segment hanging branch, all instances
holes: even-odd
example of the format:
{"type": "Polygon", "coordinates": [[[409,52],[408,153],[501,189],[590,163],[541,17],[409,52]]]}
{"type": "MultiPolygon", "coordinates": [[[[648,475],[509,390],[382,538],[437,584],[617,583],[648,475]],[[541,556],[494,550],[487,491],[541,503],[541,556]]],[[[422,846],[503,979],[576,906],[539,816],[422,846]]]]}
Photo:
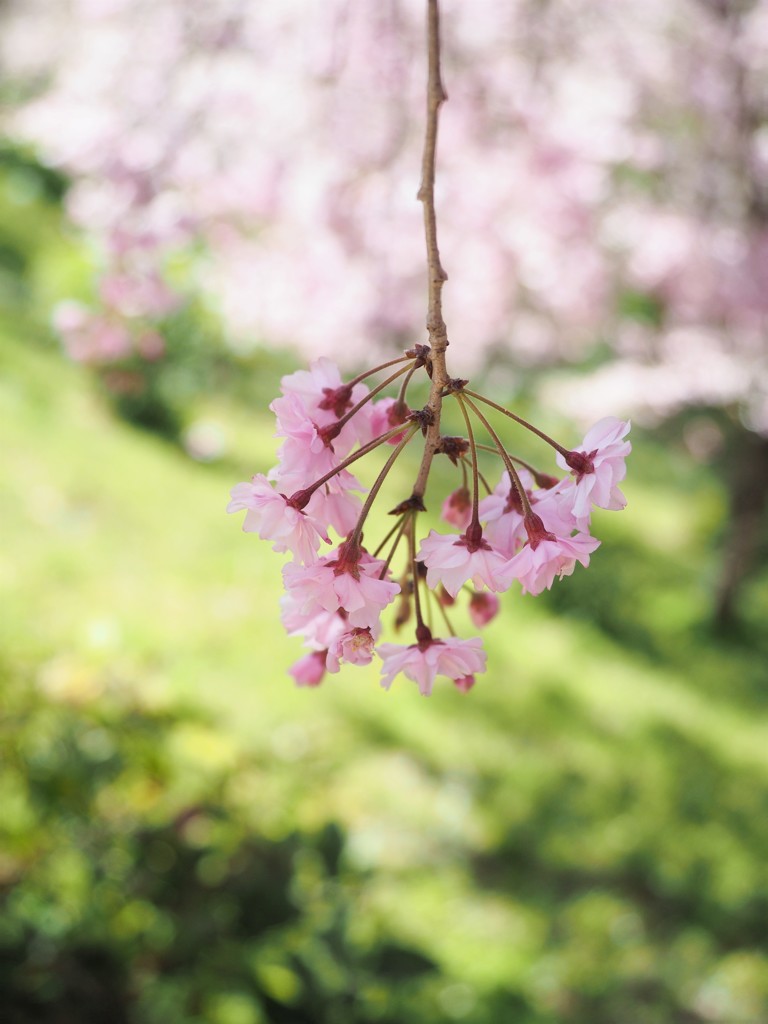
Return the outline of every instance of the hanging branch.
{"type": "Polygon", "coordinates": [[[448,277],[441,264],[437,238],[437,228],[434,198],[436,155],[439,111],[442,104],[447,98],[441,79],[438,0],[428,0],[427,32],[428,36],[428,62],[427,117],[422,165],[421,183],[417,196],[423,205],[428,267],[428,284],[429,292],[427,326],[434,362],[435,356],[443,356],[448,344],[446,326],[442,317],[442,286],[448,277]]]}
{"type": "MultiPolygon", "coordinates": [[[[586,566],[598,542],[583,529],[589,505],[619,510],[626,501],[614,482],[624,478],[629,424],[608,416],[590,429],[580,449],[569,450],[512,411],[466,387],[468,381],[449,376],[446,363],[448,334],[442,311],[442,289],[447,277],[440,260],[434,195],[439,114],[446,97],[440,69],[439,0],[426,0],[427,80],[425,137],[418,199],[423,207],[428,287],[426,326],[429,344],[419,344],[344,383],[335,383],[336,368],[320,362],[301,374],[282,378],[283,398],[271,406],[278,414],[278,435],[286,438],[269,480],[261,473],[233,488],[228,511],[248,510],[243,527],[295,555],[284,576],[289,603],[290,630],[301,634],[312,651],[289,670],[299,685],[317,686],[326,670],[337,672],[341,659],[368,665],[379,635],[381,611],[400,594],[395,627],[406,624],[413,605],[416,643],[378,645],[385,689],[401,671],[418,683],[421,694],[429,695],[436,674],[448,677],[465,693],[486,665],[480,638],[457,638],[435,587],[440,585],[451,598],[470,583],[496,593],[507,589],[516,578],[531,595],[550,587],[555,576],[570,575],[577,561],[586,566]],[[439,452],[461,467],[464,490],[472,471],[472,514],[462,534],[430,532],[418,546],[417,527],[433,459],[439,452]],[[412,494],[389,512],[398,518],[371,557],[363,546],[363,531],[368,515],[398,457],[420,432],[425,444],[412,494]],[[492,542],[484,539],[480,513],[480,482],[493,493],[479,466],[478,451],[495,451],[504,462],[511,484],[503,513],[522,510],[526,537],[521,548],[515,519],[512,532],[500,530],[492,542]],[[486,404],[534,433],[558,452],[572,473],[559,481],[511,455],[482,408],[486,404]],[[346,469],[389,441],[394,445],[361,507],[350,491],[361,487],[346,469]],[[441,437],[442,401],[453,395],[465,420],[467,437],[441,437]],[[557,509],[542,500],[534,512],[515,463],[531,471],[539,488],[557,487],[557,509]],[[427,405],[410,411],[405,396],[414,373],[422,368],[431,380],[427,405]],[[347,410],[356,384],[391,367],[392,372],[347,410]],[[392,579],[391,565],[404,539],[408,546],[408,564],[397,581],[392,579]],[[347,536],[329,556],[317,555],[321,543],[328,540],[329,528],[347,536]],[[317,608],[341,618],[341,630],[328,649],[328,620],[317,608]],[[433,609],[436,604],[449,635],[433,636],[433,609]],[[399,382],[399,397],[372,404],[379,392],[399,382]],[[484,427],[494,446],[477,443],[475,419],[484,427]],[[559,537],[548,529],[549,517],[567,535],[559,537]],[[356,425],[342,438],[342,428],[352,421],[356,425]],[[348,453],[355,436],[360,447],[348,453]]],[[[491,620],[495,606],[472,615],[476,626],[491,620]]],[[[452,522],[453,495],[449,495],[444,517],[452,522]]],[[[472,602],[489,596],[472,592],[472,602]]]]}
{"type": "Polygon", "coordinates": [[[432,460],[439,448],[440,438],[440,417],[443,391],[449,380],[445,355],[448,344],[447,330],[442,314],[442,287],[447,277],[440,260],[437,238],[437,229],[434,196],[436,155],[439,112],[441,105],[447,98],[441,79],[439,20],[438,0],[427,0],[427,34],[428,56],[427,111],[421,182],[417,196],[423,205],[428,275],[428,308],[426,325],[431,348],[431,389],[427,407],[430,422],[427,428],[424,454],[412,496],[419,500],[423,499],[432,460]]]}

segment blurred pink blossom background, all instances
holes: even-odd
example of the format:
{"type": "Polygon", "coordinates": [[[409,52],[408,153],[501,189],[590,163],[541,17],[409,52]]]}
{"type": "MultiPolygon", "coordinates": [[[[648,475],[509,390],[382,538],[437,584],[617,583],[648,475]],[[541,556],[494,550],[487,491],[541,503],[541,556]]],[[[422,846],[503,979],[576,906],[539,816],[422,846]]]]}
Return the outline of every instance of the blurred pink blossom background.
{"type": "MultiPolygon", "coordinates": [[[[725,0],[562,0],[558,4],[443,1],[445,77],[450,99],[441,122],[437,198],[442,255],[450,278],[444,301],[455,369],[466,374],[492,364],[512,381],[527,368],[554,367],[541,384],[544,396],[586,423],[612,409],[652,424],[690,404],[737,407],[744,427],[768,435],[768,363],[765,340],[768,305],[768,7],[725,0]],[[569,367],[588,359],[593,371],[575,378],[569,367]]],[[[104,364],[135,351],[150,360],[163,355],[157,322],[193,293],[219,318],[236,353],[262,345],[295,347],[308,356],[326,355],[348,365],[422,341],[426,290],[420,205],[416,201],[423,127],[424,33],[422,5],[403,1],[254,4],[239,0],[76,0],[66,5],[12,3],[5,14],[2,48],[7,73],[24,84],[6,127],[71,177],[68,214],[94,245],[101,271],[92,306],[64,303],[54,321],[72,358],[104,364]]]]}

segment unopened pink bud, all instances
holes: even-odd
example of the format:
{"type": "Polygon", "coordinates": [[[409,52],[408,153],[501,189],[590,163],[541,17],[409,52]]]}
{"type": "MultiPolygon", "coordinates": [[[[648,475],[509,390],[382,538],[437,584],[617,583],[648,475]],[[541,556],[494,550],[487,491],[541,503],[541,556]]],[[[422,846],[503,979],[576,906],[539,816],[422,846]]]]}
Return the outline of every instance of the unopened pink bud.
{"type": "Polygon", "coordinates": [[[482,628],[492,621],[498,613],[500,606],[499,598],[493,593],[482,591],[472,594],[469,605],[469,611],[470,617],[474,625],[478,628],[482,628]]]}
{"type": "Polygon", "coordinates": [[[470,674],[456,679],[454,681],[456,688],[463,693],[469,692],[475,684],[476,680],[474,675],[470,674]]]}
{"type": "Polygon", "coordinates": [[[295,662],[288,670],[293,677],[297,686],[315,687],[320,684],[326,671],[327,651],[314,651],[295,662]]]}
{"type": "Polygon", "coordinates": [[[469,526],[471,520],[472,498],[469,490],[465,487],[461,487],[449,494],[442,506],[442,518],[459,529],[464,530],[469,526]]]}
{"type": "Polygon", "coordinates": [[[550,489],[556,486],[560,483],[560,478],[545,473],[537,472],[534,477],[537,486],[542,489],[550,489]]]}

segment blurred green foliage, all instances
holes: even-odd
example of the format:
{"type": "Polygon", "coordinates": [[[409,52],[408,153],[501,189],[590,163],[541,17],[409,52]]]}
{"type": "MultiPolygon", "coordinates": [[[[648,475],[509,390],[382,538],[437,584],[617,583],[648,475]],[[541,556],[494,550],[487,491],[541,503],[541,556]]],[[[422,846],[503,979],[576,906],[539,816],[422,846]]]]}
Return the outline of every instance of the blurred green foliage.
{"type": "Polygon", "coordinates": [[[364,877],[343,867],[344,835],[332,820],[311,831],[293,829],[280,837],[259,835],[250,806],[270,765],[249,759],[202,770],[192,764],[196,749],[227,744],[197,712],[150,708],[125,693],[102,694],[96,703],[75,691],[45,696],[16,680],[3,688],[2,746],[12,752],[0,776],[3,805],[3,857],[0,867],[0,984],[4,1022],[214,1021],[224,1024],[259,1021],[401,1020],[418,1011],[417,997],[437,967],[426,954],[380,935],[372,945],[350,935],[356,895],[364,877]],[[390,994],[380,992],[385,981],[394,983],[390,994]]]}
{"type": "Polygon", "coordinates": [[[279,559],[222,515],[229,485],[272,460],[266,404],[289,357],[261,351],[243,360],[205,352],[206,322],[191,305],[177,322],[179,360],[165,384],[181,422],[214,421],[225,441],[219,458],[206,465],[116,418],[85,369],[66,364],[46,330],[45,301],[86,266],[77,242],[62,235],[56,187],[18,188],[19,164],[11,162],[0,300],[0,498],[6,543],[0,556],[0,1018],[4,1024],[418,1024],[453,1020],[481,1024],[675,1024],[768,1021],[768,639],[768,576],[756,575],[745,596],[744,628],[737,636],[714,636],[708,627],[715,556],[712,540],[722,528],[725,492],[712,468],[692,462],[674,437],[636,437],[625,515],[602,515],[595,530],[605,540],[588,572],[579,571],[536,601],[507,595],[504,612],[488,631],[491,670],[468,697],[445,688],[425,702],[407,682],[384,695],[372,671],[347,671],[317,691],[296,691],[284,673],[298,651],[278,630],[279,559]],[[183,368],[184,337],[210,373],[204,393],[183,368]]]}

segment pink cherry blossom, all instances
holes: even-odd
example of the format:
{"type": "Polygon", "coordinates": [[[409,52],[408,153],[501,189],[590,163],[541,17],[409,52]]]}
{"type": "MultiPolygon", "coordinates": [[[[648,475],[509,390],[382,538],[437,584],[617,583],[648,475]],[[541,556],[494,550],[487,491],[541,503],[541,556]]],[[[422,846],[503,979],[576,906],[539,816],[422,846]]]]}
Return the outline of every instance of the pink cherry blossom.
{"type": "Polygon", "coordinates": [[[630,422],[619,420],[613,417],[606,417],[597,422],[587,433],[580,447],[564,456],[558,453],[557,462],[563,468],[570,468],[574,476],[577,491],[573,506],[574,515],[580,518],[589,514],[590,504],[610,510],[619,510],[625,508],[626,500],[617,484],[626,476],[625,458],[631,451],[631,443],[623,440],[631,426],[630,422]]]}
{"type": "Polygon", "coordinates": [[[570,476],[558,481],[557,486],[547,489],[537,489],[531,496],[532,508],[541,519],[546,530],[558,536],[569,536],[575,531],[589,532],[589,514],[577,516],[574,509],[579,493],[574,481],[570,476]]]}
{"type": "Polygon", "coordinates": [[[326,660],[326,669],[333,674],[339,672],[341,660],[351,664],[366,665],[372,661],[374,650],[374,637],[370,628],[354,628],[341,634],[329,647],[326,660]]]}
{"type": "Polygon", "coordinates": [[[231,500],[226,508],[229,513],[247,510],[243,525],[244,532],[257,532],[262,539],[274,541],[273,550],[280,552],[291,551],[301,562],[310,563],[317,559],[317,551],[322,541],[330,543],[322,523],[290,503],[284,494],[277,493],[263,474],[256,474],[250,482],[237,483],[231,490],[231,500]]]}
{"type": "MultiPolygon", "coordinates": [[[[270,406],[278,420],[279,430],[290,430],[290,424],[302,418],[310,420],[317,428],[330,427],[370,392],[363,383],[352,385],[344,384],[338,367],[329,359],[323,357],[312,361],[309,370],[299,370],[281,379],[282,397],[275,399],[270,406]]],[[[371,405],[366,404],[354,415],[333,440],[333,447],[336,452],[348,453],[356,442],[364,444],[374,436],[371,424],[371,405]]]]}
{"type": "Polygon", "coordinates": [[[427,566],[427,585],[434,590],[440,582],[453,598],[467,581],[472,580],[477,587],[484,587],[492,591],[503,591],[508,589],[514,576],[508,569],[509,559],[481,538],[476,545],[468,540],[466,535],[442,535],[433,530],[423,542],[417,558],[427,566]]]}
{"type": "Polygon", "coordinates": [[[498,613],[500,606],[499,598],[493,593],[485,591],[477,591],[472,594],[469,604],[469,615],[475,627],[480,628],[484,627],[495,618],[498,613]]]}
{"type": "Polygon", "coordinates": [[[322,608],[312,608],[307,612],[303,612],[304,600],[300,593],[286,593],[280,598],[281,610],[281,620],[288,636],[300,636],[304,638],[306,646],[316,650],[328,650],[337,638],[349,628],[345,617],[338,611],[328,611],[322,608]]]}
{"type": "MultiPolygon", "coordinates": [[[[311,362],[308,370],[301,369],[281,378],[281,390],[284,395],[293,394],[299,398],[307,410],[312,410],[323,425],[332,422],[351,406],[351,388],[344,408],[336,413],[332,409],[322,410],[321,404],[329,405],[324,401],[328,396],[328,392],[335,392],[343,386],[341,373],[337,365],[328,357],[321,357],[311,362]]],[[[274,404],[278,404],[281,400],[277,399],[274,404]]]]}
{"type": "MultiPolygon", "coordinates": [[[[484,524],[484,537],[493,547],[508,558],[513,556],[525,540],[521,501],[510,481],[509,475],[505,470],[499,483],[491,494],[482,500],[479,505],[479,515],[484,524]]],[[[524,469],[521,473],[521,481],[528,491],[533,485],[533,478],[524,469]]]]}
{"type": "Polygon", "coordinates": [[[408,646],[393,644],[381,644],[377,650],[383,662],[381,685],[388,690],[394,678],[401,672],[418,684],[420,693],[424,696],[430,695],[435,677],[440,674],[456,681],[485,670],[486,655],[483,650],[481,637],[462,639],[453,637],[442,640],[428,640],[408,646]]]}
{"type": "Polygon", "coordinates": [[[338,465],[343,457],[332,442],[326,440],[317,424],[310,418],[304,405],[298,396],[291,394],[270,404],[270,409],[276,413],[277,423],[276,436],[286,438],[278,453],[279,464],[277,472],[281,481],[285,478],[299,482],[298,486],[306,486],[325,475],[338,465]]]}
{"type": "Polygon", "coordinates": [[[297,686],[308,687],[316,687],[321,683],[326,670],[326,655],[324,651],[313,651],[301,658],[289,668],[289,674],[293,676],[297,686]]]}
{"type": "MultiPolygon", "coordinates": [[[[356,442],[356,436],[345,427],[333,441],[323,436],[322,431],[308,416],[300,397],[292,392],[281,399],[282,420],[279,415],[277,434],[286,438],[278,453],[279,463],[269,472],[269,479],[275,481],[280,491],[289,495],[311,486],[334,470],[356,442]]],[[[320,521],[331,525],[343,537],[354,527],[360,508],[360,500],[349,493],[353,490],[365,490],[359,482],[348,470],[342,470],[329,478],[313,495],[308,511],[320,521]]]]}
{"type": "Polygon", "coordinates": [[[350,626],[377,628],[381,610],[394,600],[400,589],[399,584],[379,577],[385,566],[384,562],[363,553],[356,559],[351,559],[345,554],[343,546],[308,567],[289,562],[283,569],[284,582],[287,592],[296,595],[302,613],[312,615],[322,610],[346,612],[350,626]]]}
{"type": "Polygon", "coordinates": [[[561,577],[571,575],[578,560],[585,567],[589,565],[589,556],[600,545],[600,541],[586,534],[581,533],[569,538],[540,539],[535,547],[530,543],[525,545],[509,563],[509,569],[514,577],[520,580],[524,593],[538,595],[545,589],[550,589],[556,576],[561,577]]]}
{"type": "MultiPolygon", "coordinates": [[[[299,399],[307,415],[321,427],[333,424],[368,394],[368,388],[362,383],[350,385],[344,383],[338,365],[324,356],[310,362],[310,370],[299,370],[281,379],[281,390],[284,397],[293,396],[299,399]]],[[[365,406],[349,422],[354,422],[353,433],[363,431],[366,435],[362,443],[370,437],[370,406],[365,406]]],[[[285,398],[278,398],[271,405],[279,419],[285,398]]]]}
{"type": "Polygon", "coordinates": [[[315,491],[305,510],[319,522],[328,524],[343,538],[351,533],[358,519],[362,505],[361,500],[348,489],[358,484],[356,479],[346,471],[342,471],[315,491]]]}

